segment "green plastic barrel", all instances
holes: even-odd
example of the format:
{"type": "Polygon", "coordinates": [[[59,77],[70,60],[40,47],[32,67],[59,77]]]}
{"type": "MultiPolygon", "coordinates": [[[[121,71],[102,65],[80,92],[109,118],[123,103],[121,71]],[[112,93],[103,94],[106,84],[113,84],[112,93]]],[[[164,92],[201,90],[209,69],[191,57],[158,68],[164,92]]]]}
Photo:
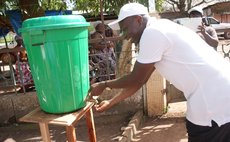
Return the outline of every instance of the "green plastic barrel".
{"type": "Polygon", "coordinates": [[[50,113],[65,113],[74,111],[85,106],[84,100],[87,95],[89,87],[88,43],[88,29],[89,23],[85,19],[85,18],[79,15],[63,15],[61,16],[52,16],[33,18],[24,21],[20,30],[28,56],[28,58],[34,81],[40,106],[43,111],[50,113]]]}

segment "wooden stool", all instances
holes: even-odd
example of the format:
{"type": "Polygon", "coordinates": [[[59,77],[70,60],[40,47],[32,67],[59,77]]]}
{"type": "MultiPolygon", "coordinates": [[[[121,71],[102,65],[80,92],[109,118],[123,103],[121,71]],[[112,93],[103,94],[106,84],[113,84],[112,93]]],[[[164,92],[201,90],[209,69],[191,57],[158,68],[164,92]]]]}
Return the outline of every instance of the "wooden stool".
{"type": "Polygon", "coordinates": [[[46,113],[39,108],[36,109],[24,116],[25,117],[20,118],[20,121],[27,122],[39,123],[42,139],[45,142],[51,142],[50,137],[48,125],[51,124],[65,126],[66,128],[66,133],[68,142],[75,142],[77,141],[75,129],[74,127],[81,118],[82,118],[85,114],[88,131],[90,142],[96,142],[96,135],[92,108],[94,104],[94,102],[87,102],[86,106],[78,111],[66,114],[50,114],[46,113]]]}

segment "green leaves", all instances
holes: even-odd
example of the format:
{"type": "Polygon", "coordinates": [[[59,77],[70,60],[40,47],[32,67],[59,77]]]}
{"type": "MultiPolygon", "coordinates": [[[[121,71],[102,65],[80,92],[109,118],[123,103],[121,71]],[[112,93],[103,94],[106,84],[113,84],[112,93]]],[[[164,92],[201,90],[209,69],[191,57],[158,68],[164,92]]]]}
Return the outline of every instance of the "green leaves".
{"type": "MultiPolygon", "coordinates": [[[[118,14],[121,7],[125,4],[131,2],[138,2],[144,4],[146,7],[148,4],[148,0],[103,0],[102,2],[103,8],[103,12],[110,15],[117,14],[118,14]]],[[[76,0],[76,5],[75,10],[81,11],[81,12],[90,14],[91,15],[96,16],[100,15],[100,0],[76,0]]]]}
{"type": "Polygon", "coordinates": [[[39,2],[41,6],[44,10],[66,10],[67,6],[65,2],[62,0],[39,0],[39,2]]]}
{"type": "Polygon", "coordinates": [[[155,1],[156,9],[158,12],[162,12],[163,10],[162,4],[166,1],[164,0],[157,0],[155,1]]]}
{"type": "MultiPolygon", "coordinates": [[[[100,0],[32,0],[36,2],[30,2],[29,0],[28,4],[25,0],[0,0],[0,11],[9,10],[19,9],[22,8],[20,3],[25,3],[31,6],[33,6],[33,3],[35,3],[34,6],[36,6],[36,9],[41,8],[45,11],[46,10],[66,10],[67,8],[67,2],[69,2],[73,4],[74,5],[74,9],[71,10],[76,10],[82,12],[82,13],[86,13],[92,16],[99,16],[100,14],[100,0]]],[[[110,15],[118,14],[121,7],[125,4],[131,2],[138,2],[143,4],[146,6],[148,6],[148,0],[102,0],[102,2],[103,12],[110,15]]]]}
{"type": "Polygon", "coordinates": [[[10,10],[20,9],[19,8],[19,4],[18,0],[1,0],[0,3],[0,7],[1,11],[10,10]]]}

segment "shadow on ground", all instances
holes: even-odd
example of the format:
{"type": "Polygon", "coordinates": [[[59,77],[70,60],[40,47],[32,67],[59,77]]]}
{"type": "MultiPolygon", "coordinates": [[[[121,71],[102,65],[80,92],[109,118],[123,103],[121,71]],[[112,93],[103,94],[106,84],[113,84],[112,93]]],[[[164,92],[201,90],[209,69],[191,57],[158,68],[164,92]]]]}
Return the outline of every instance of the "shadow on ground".
{"type": "Polygon", "coordinates": [[[164,118],[158,119],[160,118],[155,119],[151,118],[146,118],[144,122],[141,126],[136,133],[136,134],[133,139],[133,141],[144,142],[187,142],[187,134],[185,126],[185,118],[181,117],[183,118],[164,118]]]}
{"type": "MultiPolygon", "coordinates": [[[[3,142],[41,142],[41,136],[38,124],[30,123],[15,123],[17,124],[13,124],[0,127],[0,141],[3,142]]],[[[129,118],[130,117],[126,118],[115,115],[112,116],[104,116],[99,118],[95,118],[95,123],[97,139],[97,142],[108,142],[117,141],[118,137],[121,135],[122,131],[121,132],[121,127],[123,127],[128,124],[129,118]]],[[[50,125],[49,126],[51,138],[51,141],[60,142],[68,141],[66,139],[66,134],[65,127],[62,126],[50,125]]],[[[82,142],[87,142],[89,141],[88,134],[86,126],[85,119],[82,119],[76,126],[76,133],[77,141],[82,142]]]]}
{"type": "MultiPolygon", "coordinates": [[[[138,129],[135,130],[135,134],[130,136],[133,142],[187,142],[187,134],[185,126],[185,120],[186,102],[177,103],[169,104],[168,113],[158,118],[143,117],[139,118],[142,122],[138,129]]],[[[110,142],[117,141],[121,136],[123,132],[121,129],[127,126],[131,119],[133,119],[133,115],[122,116],[120,115],[111,115],[105,116],[95,117],[95,123],[97,139],[97,142],[110,142]]],[[[42,141],[38,124],[28,123],[18,123],[0,127],[0,142],[38,142],[42,141]]],[[[49,125],[50,127],[51,140],[57,142],[62,142],[66,141],[66,136],[65,127],[53,125],[49,125]]],[[[85,119],[83,119],[76,125],[76,134],[78,142],[89,142],[85,119]]]]}

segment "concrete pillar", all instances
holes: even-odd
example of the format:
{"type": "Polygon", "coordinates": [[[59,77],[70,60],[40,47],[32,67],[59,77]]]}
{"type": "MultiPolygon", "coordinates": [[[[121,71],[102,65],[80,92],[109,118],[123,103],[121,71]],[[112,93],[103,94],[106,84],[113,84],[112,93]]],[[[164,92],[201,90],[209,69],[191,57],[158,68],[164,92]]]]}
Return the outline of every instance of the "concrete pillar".
{"type": "Polygon", "coordinates": [[[153,116],[162,115],[166,110],[167,103],[166,100],[166,82],[165,78],[164,78],[156,71],[155,70],[149,79],[146,84],[146,104],[148,116],[153,116]]]}

